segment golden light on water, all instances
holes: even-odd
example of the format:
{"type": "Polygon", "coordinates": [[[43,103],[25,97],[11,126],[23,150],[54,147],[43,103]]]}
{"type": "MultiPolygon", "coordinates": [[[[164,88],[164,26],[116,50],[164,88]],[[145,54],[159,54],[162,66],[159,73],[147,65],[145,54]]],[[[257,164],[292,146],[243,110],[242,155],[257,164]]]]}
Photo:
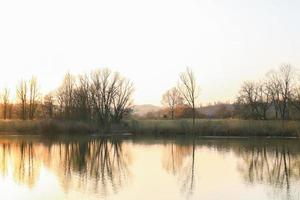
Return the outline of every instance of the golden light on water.
{"type": "Polygon", "coordinates": [[[68,140],[58,142],[38,139],[29,140],[19,139],[2,140],[0,147],[0,176],[1,199],[143,199],[184,199],[215,198],[238,199],[242,197],[246,199],[274,199],[274,192],[281,198],[287,196],[294,197],[300,195],[296,188],[300,185],[299,154],[296,141],[283,148],[274,143],[268,149],[264,150],[265,146],[244,142],[240,142],[229,144],[210,141],[209,143],[197,142],[195,148],[191,142],[166,141],[162,143],[157,141],[141,141],[96,139],[80,141],[68,140]],[[285,167],[289,171],[286,175],[285,167]],[[243,151],[242,146],[247,146],[243,151]]]}

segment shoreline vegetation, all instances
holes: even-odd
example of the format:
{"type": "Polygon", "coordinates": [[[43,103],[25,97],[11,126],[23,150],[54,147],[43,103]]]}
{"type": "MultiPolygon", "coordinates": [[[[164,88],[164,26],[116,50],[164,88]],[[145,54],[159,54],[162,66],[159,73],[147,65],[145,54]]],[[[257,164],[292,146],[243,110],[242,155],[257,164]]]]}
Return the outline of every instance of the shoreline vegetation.
{"type": "Polygon", "coordinates": [[[290,64],[283,64],[278,69],[267,74],[264,81],[245,81],[240,89],[235,102],[231,104],[221,106],[213,112],[204,113],[199,103],[200,88],[193,70],[188,68],[180,74],[177,84],[162,95],[162,103],[163,107],[151,115],[140,116],[135,112],[133,95],[134,91],[134,86],[133,82],[120,74],[107,68],[94,70],[89,73],[77,75],[73,75],[68,72],[57,89],[44,96],[40,94],[37,78],[33,77],[29,80],[21,80],[16,89],[16,100],[12,102],[10,98],[10,91],[6,87],[0,95],[0,117],[4,120],[0,121],[0,135],[41,135],[51,137],[61,135],[89,135],[94,136],[125,135],[141,136],[145,135],[165,137],[181,136],[194,137],[261,137],[294,138],[299,138],[300,132],[300,105],[300,83],[295,76],[295,70],[290,64]]]}
{"type": "Polygon", "coordinates": [[[225,138],[223,137],[234,138],[260,137],[269,138],[299,138],[300,134],[300,125],[299,121],[258,120],[226,119],[196,119],[194,127],[193,129],[193,119],[179,119],[177,120],[125,120],[120,124],[108,126],[104,129],[92,123],[79,121],[53,120],[0,120],[0,135],[39,135],[48,137],[62,135],[75,135],[98,136],[121,135],[144,136],[148,135],[155,136],[164,136],[168,137],[177,136],[195,136],[205,138],[225,138]]]}

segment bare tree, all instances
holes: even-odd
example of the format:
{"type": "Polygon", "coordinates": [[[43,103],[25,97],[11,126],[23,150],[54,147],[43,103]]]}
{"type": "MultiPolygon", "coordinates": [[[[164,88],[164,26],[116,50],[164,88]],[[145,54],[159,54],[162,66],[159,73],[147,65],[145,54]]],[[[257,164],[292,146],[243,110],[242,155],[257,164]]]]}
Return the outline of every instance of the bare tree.
{"type": "Polygon", "coordinates": [[[259,81],[261,82],[257,82],[256,87],[257,104],[258,112],[259,110],[259,115],[260,119],[266,120],[267,118],[267,112],[269,109],[271,105],[272,99],[271,94],[268,92],[267,87],[267,82],[263,81],[259,81]]]}
{"type": "Polygon", "coordinates": [[[74,91],[74,104],[76,112],[76,117],[80,119],[81,120],[90,120],[91,118],[91,107],[90,88],[90,82],[88,77],[85,73],[85,75],[80,75],[78,78],[78,82],[74,91]]]}
{"type": "Polygon", "coordinates": [[[70,119],[73,117],[74,107],[74,101],[75,81],[75,77],[68,72],[65,76],[62,84],[59,88],[56,94],[56,98],[59,105],[60,118],[61,117],[65,119],[70,119]]]}
{"type": "Polygon", "coordinates": [[[297,95],[297,90],[295,78],[295,71],[289,64],[284,64],[280,66],[279,70],[270,72],[266,74],[267,80],[258,82],[250,81],[244,82],[240,89],[238,98],[237,103],[240,114],[241,112],[244,116],[259,119],[267,119],[267,113],[270,109],[270,111],[275,111],[275,118],[277,119],[280,117],[283,121],[290,118],[289,114],[291,105],[295,105],[297,107],[296,103],[297,95]]]}
{"type": "Polygon", "coordinates": [[[58,115],[57,115],[60,119],[64,118],[64,98],[65,100],[64,95],[65,97],[64,92],[64,91],[62,87],[59,87],[56,92],[55,95],[56,99],[55,97],[55,104],[57,105],[58,109],[58,115]]]}
{"type": "Polygon", "coordinates": [[[37,107],[37,101],[39,96],[37,82],[37,78],[33,76],[29,82],[29,119],[32,120],[34,119],[37,107]]]}
{"type": "Polygon", "coordinates": [[[194,72],[189,68],[187,68],[186,71],[180,74],[180,79],[178,85],[178,89],[186,103],[192,108],[193,116],[193,126],[195,125],[196,109],[196,102],[199,96],[200,89],[196,82],[196,78],[194,72]]]}
{"type": "Polygon", "coordinates": [[[119,75],[120,74],[111,72],[109,69],[105,69],[101,70],[97,70],[92,72],[91,75],[91,95],[94,111],[95,109],[96,120],[102,125],[106,126],[111,121],[110,116],[111,118],[112,108],[112,104],[117,93],[119,77],[119,75]]]}
{"type": "Polygon", "coordinates": [[[43,108],[44,112],[44,116],[47,120],[48,118],[52,119],[54,115],[54,98],[52,94],[49,94],[45,96],[44,99],[43,108]]]}
{"type": "Polygon", "coordinates": [[[130,109],[132,105],[132,95],[134,90],[132,82],[124,78],[120,78],[115,98],[113,100],[113,110],[114,108],[113,114],[114,122],[120,122],[120,121],[124,116],[124,114],[129,113],[131,109],[130,109]]]}
{"type": "Polygon", "coordinates": [[[287,118],[289,118],[289,107],[291,98],[291,94],[294,86],[294,73],[295,75],[293,68],[288,64],[284,64],[280,67],[279,72],[279,80],[281,84],[280,91],[282,99],[282,103],[280,108],[281,114],[281,119],[284,120],[287,118]]]}
{"type": "Polygon", "coordinates": [[[56,101],[58,105],[58,109],[61,117],[64,114],[64,119],[76,119],[90,121],[90,120],[95,121],[106,128],[112,122],[120,122],[124,115],[130,111],[132,100],[133,86],[132,82],[122,77],[119,73],[106,69],[101,69],[90,72],[90,75],[86,74],[75,77],[68,73],[65,77],[62,86],[59,87],[56,94],[56,101]]]}
{"type": "Polygon", "coordinates": [[[291,100],[292,105],[296,108],[296,111],[297,109],[299,113],[300,109],[300,87],[298,86],[299,87],[295,87],[292,93],[292,102],[291,100]]]}
{"type": "Polygon", "coordinates": [[[237,101],[239,105],[243,106],[242,111],[246,118],[250,117],[250,118],[254,117],[257,118],[258,116],[259,110],[258,112],[257,103],[256,86],[255,82],[251,81],[245,81],[242,85],[240,90],[239,93],[238,99],[237,101]]]}
{"type": "Polygon", "coordinates": [[[9,99],[9,89],[7,88],[5,88],[2,95],[3,109],[3,119],[6,120],[8,115],[9,99]]]}
{"type": "Polygon", "coordinates": [[[14,104],[13,103],[9,103],[8,105],[7,116],[8,119],[12,119],[13,118],[14,104]]]}
{"type": "Polygon", "coordinates": [[[284,120],[289,118],[289,111],[292,100],[292,92],[294,91],[295,87],[295,71],[290,64],[284,64],[282,65],[281,65],[278,71],[273,71],[268,74],[269,81],[268,86],[269,93],[270,93],[272,98],[276,113],[276,117],[277,116],[279,112],[281,120],[284,120]]]}
{"type": "Polygon", "coordinates": [[[65,114],[67,119],[71,119],[72,118],[72,114],[74,107],[74,95],[75,81],[75,77],[69,73],[68,72],[65,76],[63,85],[64,89],[64,91],[65,99],[64,97],[65,103],[65,114]]]}
{"type": "Polygon", "coordinates": [[[277,72],[273,71],[272,71],[267,74],[267,90],[271,98],[272,104],[274,106],[275,114],[275,119],[278,119],[279,117],[281,102],[281,93],[280,95],[281,85],[278,76],[277,72]]]}
{"type": "Polygon", "coordinates": [[[169,111],[171,114],[171,119],[174,119],[175,110],[178,105],[182,104],[183,100],[180,93],[176,87],[173,88],[169,90],[165,93],[163,94],[162,99],[162,104],[167,107],[168,107],[169,111]]]}
{"type": "Polygon", "coordinates": [[[252,81],[247,81],[243,83],[239,92],[238,100],[238,104],[242,105],[244,110],[243,114],[246,118],[263,119],[267,119],[267,112],[270,107],[271,103],[271,96],[268,91],[267,89],[267,85],[265,81],[256,82],[252,81]]]}
{"type": "Polygon", "coordinates": [[[25,80],[21,80],[18,87],[17,88],[17,98],[19,99],[20,103],[21,110],[20,111],[20,118],[24,120],[26,120],[27,116],[27,82],[25,80]]]}

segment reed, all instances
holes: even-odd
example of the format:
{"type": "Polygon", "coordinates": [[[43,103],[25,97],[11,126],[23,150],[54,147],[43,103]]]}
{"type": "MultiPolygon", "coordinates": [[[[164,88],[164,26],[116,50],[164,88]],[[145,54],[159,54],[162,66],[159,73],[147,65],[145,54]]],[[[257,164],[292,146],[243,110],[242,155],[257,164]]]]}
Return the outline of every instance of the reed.
{"type": "Polygon", "coordinates": [[[252,120],[230,119],[222,119],[218,120],[214,119],[197,119],[194,127],[191,119],[179,119],[177,120],[128,120],[124,121],[119,125],[112,125],[105,129],[94,123],[79,121],[47,120],[30,120],[26,121],[16,120],[0,120],[0,134],[5,135],[10,135],[14,134],[23,135],[44,135],[83,134],[87,135],[94,134],[116,134],[131,133],[135,135],[153,135],[162,136],[185,135],[194,135],[206,137],[217,137],[221,136],[230,137],[300,137],[300,121],[285,121],[285,122],[273,120],[252,120]]]}
{"type": "Polygon", "coordinates": [[[77,121],[70,121],[48,120],[28,120],[24,121],[20,120],[0,120],[0,134],[5,135],[10,135],[14,134],[23,135],[47,135],[68,134],[91,133],[96,132],[97,130],[96,126],[90,123],[83,122],[77,121]]]}
{"type": "Polygon", "coordinates": [[[176,134],[181,135],[194,134],[201,136],[216,136],[239,137],[298,137],[300,134],[300,122],[296,121],[283,121],[285,122],[274,120],[252,120],[230,119],[197,119],[193,129],[192,119],[182,119],[178,120],[149,120],[127,121],[128,125],[131,132],[137,134],[144,134],[167,135],[171,135],[176,134]]]}

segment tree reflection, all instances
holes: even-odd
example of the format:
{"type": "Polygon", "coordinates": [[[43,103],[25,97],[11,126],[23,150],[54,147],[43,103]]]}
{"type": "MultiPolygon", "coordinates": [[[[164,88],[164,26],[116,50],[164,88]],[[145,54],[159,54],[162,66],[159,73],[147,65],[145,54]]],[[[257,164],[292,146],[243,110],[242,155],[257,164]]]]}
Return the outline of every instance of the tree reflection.
{"type": "Polygon", "coordinates": [[[185,143],[177,140],[166,143],[162,160],[162,165],[165,170],[178,178],[182,192],[191,195],[196,188],[197,178],[196,180],[197,174],[202,173],[198,170],[200,166],[202,157],[196,156],[197,152],[196,150],[203,147],[218,152],[218,154],[234,154],[234,158],[237,158],[237,169],[242,178],[249,183],[257,185],[260,184],[271,186],[273,192],[275,194],[278,188],[280,192],[286,191],[286,198],[288,199],[294,191],[293,184],[296,181],[300,181],[300,148],[298,142],[292,142],[272,141],[267,144],[263,142],[247,140],[197,140],[193,140],[185,143]]]}
{"type": "Polygon", "coordinates": [[[167,144],[163,153],[163,162],[162,160],[163,167],[166,171],[174,175],[175,175],[181,171],[183,166],[186,158],[191,154],[192,150],[192,148],[188,145],[180,145],[172,143],[171,144],[167,144]]]}
{"type": "Polygon", "coordinates": [[[1,175],[5,177],[7,175],[8,171],[8,159],[7,159],[10,149],[10,145],[8,144],[2,144],[0,150],[1,154],[0,152],[1,157],[0,164],[0,171],[1,175]]]}
{"type": "Polygon", "coordinates": [[[179,181],[181,184],[181,188],[182,192],[187,194],[188,195],[192,194],[195,186],[195,151],[196,149],[195,138],[194,138],[191,145],[191,140],[190,142],[189,140],[187,144],[177,144],[175,143],[167,144],[163,155],[163,168],[168,172],[178,177],[179,181]]]}
{"type": "Polygon", "coordinates": [[[291,179],[298,180],[300,179],[300,159],[299,154],[291,154],[290,148],[283,146],[276,146],[275,149],[269,150],[267,146],[254,146],[244,151],[239,153],[241,160],[239,163],[238,168],[243,178],[247,181],[251,183],[265,183],[274,187],[275,188],[285,189],[287,192],[288,197],[290,192],[291,179]]]}
{"type": "Polygon", "coordinates": [[[36,182],[37,181],[40,169],[40,160],[36,159],[36,155],[35,150],[36,152],[37,148],[33,148],[33,146],[32,142],[20,142],[18,145],[13,148],[12,155],[11,154],[13,161],[13,176],[15,180],[16,181],[21,184],[24,184],[32,188],[36,182]]]}
{"type": "Polygon", "coordinates": [[[58,153],[60,156],[59,161],[63,167],[58,169],[59,176],[63,179],[61,180],[66,191],[73,184],[77,182],[81,186],[87,186],[91,184],[95,192],[99,192],[100,189],[102,194],[106,194],[111,190],[116,193],[127,181],[130,174],[128,167],[131,161],[130,154],[128,154],[128,150],[123,150],[124,147],[121,141],[117,139],[107,140],[109,139],[103,139],[99,140],[95,139],[88,142],[89,143],[78,142],[59,144],[58,147],[59,153],[55,147],[52,154],[58,153]]]}
{"type": "Polygon", "coordinates": [[[34,186],[38,179],[41,168],[41,164],[57,174],[63,188],[67,191],[72,187],[72,189],[76,188],[82,190],[91,190],[95,192],[100,192],[104,195],[110,192],[117,192],[123,185],[127,183],[130,176],[130,172],[128,167],[131,162],[131,158],[128,146],[124,144],[121,140],[116,138],[110,139],[92,139],[80,141],[72,140],[74,141],[58,142],[55,141],[39,142],[26,141],[4,142],[0,145],[0,173],[4,176],[8,176],[8,168],[12,169],[12,174],[14,179],[17,183],[24,184],[31,188],[34,186]]]}

